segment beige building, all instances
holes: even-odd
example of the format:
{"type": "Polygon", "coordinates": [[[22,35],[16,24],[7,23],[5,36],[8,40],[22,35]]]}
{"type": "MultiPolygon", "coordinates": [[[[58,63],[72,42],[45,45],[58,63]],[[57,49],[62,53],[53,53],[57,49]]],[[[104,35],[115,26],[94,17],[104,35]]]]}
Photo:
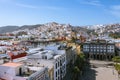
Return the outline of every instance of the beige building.
{"type": "Polygon", "coordinates": [[[0,66],[0,78],[7,80],[49,80],[48,73],[48,69],[44,67],[40,67],[32,66],[25,65],[21,63],[17,63],[9,62],[10,63],[6,63],[0,66]]]}

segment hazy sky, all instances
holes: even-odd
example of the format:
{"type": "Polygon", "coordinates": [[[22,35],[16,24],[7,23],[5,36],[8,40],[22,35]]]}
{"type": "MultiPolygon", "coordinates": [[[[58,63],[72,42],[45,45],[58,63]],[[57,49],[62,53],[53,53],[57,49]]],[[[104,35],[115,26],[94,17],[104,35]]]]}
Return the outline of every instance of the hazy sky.
{"type": "Polygon", "coordinates": [[[37,24],[51,22],[66,23],[66,24],[69,23],[73,25],[88,25],[101,24],[114,23],[120,22],[120,0],[0,0],[0,26],[11,25],[16,25],[33,24],[37,24]]]}

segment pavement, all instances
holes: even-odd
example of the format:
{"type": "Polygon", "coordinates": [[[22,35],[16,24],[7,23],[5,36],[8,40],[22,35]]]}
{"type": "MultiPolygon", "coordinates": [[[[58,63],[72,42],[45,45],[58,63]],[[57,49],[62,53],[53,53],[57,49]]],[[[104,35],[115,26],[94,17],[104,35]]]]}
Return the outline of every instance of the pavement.
{"type": "Polygon", "coordinates": [[[111,64],[111,62],[105,61],[90,61],[90,66],[86,67],[86,70],[85,70],[83,75],[80,80],[119,80],[118,77],[117,71],[115,70],[113,66],[110,66],[106,64],[111,64]]]}
{"type": "Polygon", "coordinates": [[[91,68],[96,71],[96,80],[118,80],[118,76],[117,72],[114,68],[110,67],[109,68],[105,67],[100,67],[96,68],[91,68]]]}

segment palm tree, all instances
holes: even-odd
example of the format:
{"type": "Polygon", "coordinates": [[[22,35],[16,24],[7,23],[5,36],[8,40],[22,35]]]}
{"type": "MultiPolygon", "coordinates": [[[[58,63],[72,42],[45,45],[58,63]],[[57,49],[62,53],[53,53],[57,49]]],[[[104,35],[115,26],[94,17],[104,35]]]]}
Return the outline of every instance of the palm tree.
{"type": "Polygon", "coordinates": [[[73,80],[78,80],[78,79],[80,72],[80,68],[79,70],[78,66],[74,66],[76,67],[73,67],[73,80]]]}
{"type": "Polygon", "coordinates": [[[76,65],[80,68],[79,69],[83,70],[81,69],[84,67],[85,59],[85,55],[82,53],[81,53],[77,55],[77,59],[75,65],[76,65]]]}
{"type": "Polygon", "coordinates": [[[72,67],[72,73],[71,71],[73,78],[72,80],[78,80],[80,75],[81,75],[84,65],[85,61],[85,57],[83,53],[81,53],[77,55],[77,58],[74,65],[72,67]]]}

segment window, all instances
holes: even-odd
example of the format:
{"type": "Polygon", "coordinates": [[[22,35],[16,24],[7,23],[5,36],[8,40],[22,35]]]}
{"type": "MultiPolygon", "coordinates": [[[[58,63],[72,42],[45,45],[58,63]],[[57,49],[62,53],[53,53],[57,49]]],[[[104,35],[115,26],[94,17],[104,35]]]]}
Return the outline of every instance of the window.
{"type": "Polygon", "coordinates": [[[106,49],[106,47],[103,47],[103,49],[106,49]]]}
{"type": "Polygon", "coordinates": [[[94,53],[96,50],[97,49],[94,49],[94,53]]]}
{"type": "Polygon", "coordinates": [[[58,68],[60,63],[58,60],[58,68]]]}
{"type": "Polygon", "coordinates": [[[111,46],[111,48],[114,48],[114,46],[111,46]]]}
{"type": "Polygon", "coordinates": [[[99,45],[97,45],[97,48],[99,48],[99,45]]]}
{"type": "Polygon", "coordinates": [[[65,58],[64,56],[64,60],[65,62],[65,58]]]}
{"type": "Polygon", "coordinates": [[[59,80],[59,76],[58,79],[59,80]]]}
{"type": "Polygon", "coordinates": [[[110,45],[106,46],[109,48],[110,48],[110,45]]]}
{"type": "Polygon", "coordinates": [[[64,65],[64,70],[66,67],[64,63],[64,65]]]}
{"type": "Polygon", "coordinates": [[[56,64],[56,70],[57,68],[57,62],[56,64]]]}
{"type": "Polygon", "coordinates": [[[106,52],[105,48],[104,51],[105,52],[106,52]]]}
{"type": "Polygon", "coordinates": [[[56,72],[56,78],[57,76],[57,70],[56,72]]]}
{"type": "Polygon", "coordinates": [[[90,50],[93,51],[93,49],[90,50]]]}
{"type": "Polygon", "coordinates": [[[102,45],[98,45],[102,48],[104,46],[102,45]]]}
{"type": "Polygon", "coordinates": [[[97,52],[99,52],[99,49],[97,49],[97,52]]]}
{"type": "Polygon", "coordinates": [[[86,50],[89,51],[89,49],[86,50]]]}
{"type": "Polygon", "coordinates": [[[47,59],[47,56],[45,56],[45,59],[47,59]]]}
{"type": "Polygon", "coordinates": [[[60,71],[59,69],[58,72],[58,76],[60,72],[60,71]]]}
{"type": "Polygon", "coordinates": [[[84,45],[83,48],[89,48],[89,46],[88,45],[84,45]]]}
{"type": "Polygon", "coordinates": [[[114,52],[114,49],[111,49],[111,52],[114,52]]]}
{"type": "Polygon", "coordinates": [[[62,66],[62,61],[60,59],[60,66],[62,66]]]}

